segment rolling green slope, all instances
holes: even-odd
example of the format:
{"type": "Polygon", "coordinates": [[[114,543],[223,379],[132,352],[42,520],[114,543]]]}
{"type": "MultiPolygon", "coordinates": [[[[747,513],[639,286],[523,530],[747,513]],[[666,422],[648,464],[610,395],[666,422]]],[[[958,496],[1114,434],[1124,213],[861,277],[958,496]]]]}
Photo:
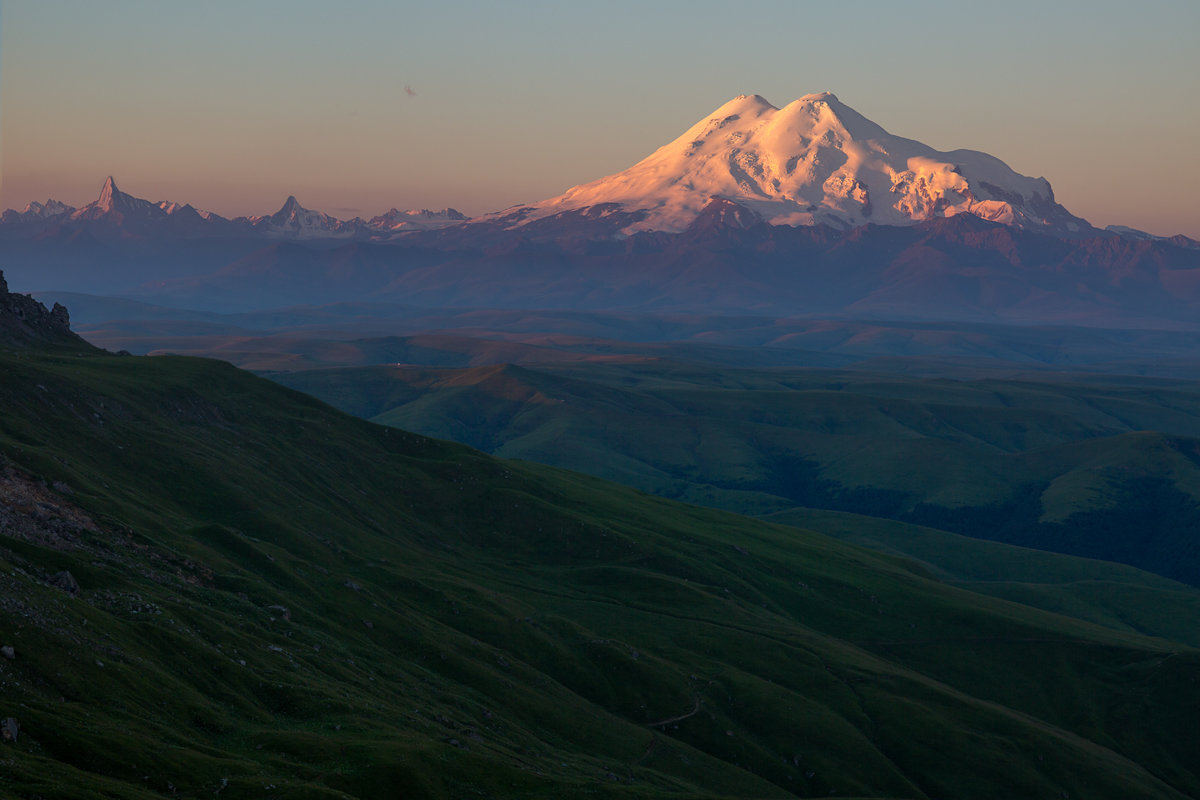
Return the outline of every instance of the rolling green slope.
{"type": "Polygon", "coordinates": [[[662,500],[579,474],[492,458],[464,447],[370,424],[217,361],[119,357],[81,349],[0,351],[0,636],[14,657],[0,659],[0,717],[17,717],[21,736],[1,748],[0,794],[19,797],[713,797],[1200,797],[1199,652],[1182,642],[1117,631],[965,590],[939,579],[926,567],[800,530],[662,500]]]}
{"type": "Polygon", "coordinates": [[[643,360],[620,362],[443,370],[391,367],[315,370],[272,377],[377,422],[463,442],[496,454],[582,470],[661,495],[745,513],[764,514],[802,506],[853,512],[925,525],[982,538],[1125,563],[1197,585],[1200,580],[1200,391],[1193,382],[1121,377],[1043,376],[964,380],[909,378],[852,370],[749,370],[643,360]]]}
{"type": "Polygon", "coordinates": [[[1200,589],[1123,565],[996,543],[896,521],[837,511],[797,508],[765,516],[770,521],[816,531],[881,552],[913,559],[947,582],[979,592],[1123,630],[1165,637],[1200,647],[1200,589]]]}

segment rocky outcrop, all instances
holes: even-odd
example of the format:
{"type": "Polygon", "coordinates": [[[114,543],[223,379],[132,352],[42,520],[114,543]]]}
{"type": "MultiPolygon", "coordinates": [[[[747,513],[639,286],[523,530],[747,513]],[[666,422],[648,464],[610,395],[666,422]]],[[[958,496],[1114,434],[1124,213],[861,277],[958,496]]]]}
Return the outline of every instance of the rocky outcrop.
{"type": "Polygon", "coordinates": [[[48,581],[49,585],[56,587],[65,592],[70,596],[75,597],[79,595],[81,588],[72,573],[68,571],[61,571],[51,576],[48,581]]]}
{"type": "Polygon", "coordinates": [[[28,295],[10,293],[2,271],[0,273],[0,346],[21,346],[38,343],[87,345],[84,341],[71,331],[68,310],[58,302],[50,309],[28,295]]]}
{"type": "MultiPolygon", "coordinates": [[[[81,546],[81,540],[89,534],[98,532],[99,528],[89,515],[69,501],[66,496],[73,491],[66,484],[58,483],[47,485],[11,465],[0,464],[0,542],[6,537],[23,541],[39,547],[62,551],[78,550],[81,546]]],[[[6,655],[4,649],[0,646],[0,655],[6,655]]]]}

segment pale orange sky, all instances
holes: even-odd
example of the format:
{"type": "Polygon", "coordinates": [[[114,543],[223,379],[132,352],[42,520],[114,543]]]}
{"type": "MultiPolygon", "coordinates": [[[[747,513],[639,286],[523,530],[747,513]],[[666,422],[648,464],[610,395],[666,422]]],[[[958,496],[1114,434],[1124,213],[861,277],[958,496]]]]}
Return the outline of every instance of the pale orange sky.
{"type": "Polygon", "coordinates": [[[809,92],[827,90],[890,131],[942,149],[969,148],[992,153],[1021,173],[1048,178],[1066,208],[1098,225],[1123,224],[1161,234],[1200,235],[1195,193],[1200,177],[1200,62],[1194,39],[1200,28],[1200,3],[1059,2],[1050,7],[1022,0],[1002,4],[914,3],[687,2],[576,4],[542,2],[410,4],[375,2],[326,3],[9,0],[0,11],[0,208],[53,197],[78,206],[93,199],[110,173],[124,190],[147,199],[185,202],[229,216],[275,211],[291,193],[307,206],[344,218],[399,208],[452,206],[472,215],[558,194],[570,186],[627,168],[736,94],[759,93],[778,106],[809,92]]]}

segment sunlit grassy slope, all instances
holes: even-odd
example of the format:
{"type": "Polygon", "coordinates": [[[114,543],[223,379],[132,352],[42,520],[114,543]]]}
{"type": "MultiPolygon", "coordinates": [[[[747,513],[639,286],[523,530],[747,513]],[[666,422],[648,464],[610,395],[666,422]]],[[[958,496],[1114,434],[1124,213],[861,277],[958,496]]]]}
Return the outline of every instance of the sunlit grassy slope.
{"type": "Polygon", "coordinates": [[[0,748],[0,795],[32,798],[267,797],[975,797],[1179,798],[1200,796],[1200,654],[1185,643],[1105,628],[966,590],[940,579],[934,568],[797,529],[657,499],[591,477],[483,455],[464,447],[366,423],[220,362],[178,358],[136,358],[69,350],[0,352],[0,510],[0,636],[16,655],[0,661],[0,715],[19,718],[20,738],[0,748]],[[51,584],[63,569],[79,580],[77,598],[51,584]]]}

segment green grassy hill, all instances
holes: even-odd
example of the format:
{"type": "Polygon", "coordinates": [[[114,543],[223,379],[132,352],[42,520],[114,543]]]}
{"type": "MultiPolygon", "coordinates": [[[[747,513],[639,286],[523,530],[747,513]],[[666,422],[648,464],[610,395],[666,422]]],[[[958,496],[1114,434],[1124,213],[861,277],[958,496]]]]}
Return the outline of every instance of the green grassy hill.
{"type": "Polygon", "coordinates": [[[371,367],[303,371],[271,377],[376,422],[460,441],[492,453],[582,470],[668,497],[757,515],[803,506],[867,514],[1025,546],[1126,563],[1198,585],[1200,579],[1200,392],[1194,382],[1144,378],[1040,375],[964,380],[904,377],[857,370],[733,369],[665,361],[629,360],[600,363],[446,369],[371,367]]]}
{"type": "Polygon", "coordinates": [[[1101,627],[955,587],[914,561],[874,553],[824,536],[650,497],[580,474],[496,459],[464,447],[366,423],[223,363],[181,358],[117,357],[78,347],[0,351],[0,636],[14,657],[0,659],[0,716],[19,719],[19,739],[1,746],[0,794],[25,798],[308,797],[1060,797],[1200,797],[1199,652],[1184,643],[1101,627]]]}
{"type": "Polygon", "coordinates": [[[1122,630],[1164,637],[1200,647],[1200,589],[1123,565],[986,541],[925,527],[845,512],[797,508],[765,516],[765,520],[816,531],[878,551],[915,560],[940,580],[975,591],[1122,630]]]}

